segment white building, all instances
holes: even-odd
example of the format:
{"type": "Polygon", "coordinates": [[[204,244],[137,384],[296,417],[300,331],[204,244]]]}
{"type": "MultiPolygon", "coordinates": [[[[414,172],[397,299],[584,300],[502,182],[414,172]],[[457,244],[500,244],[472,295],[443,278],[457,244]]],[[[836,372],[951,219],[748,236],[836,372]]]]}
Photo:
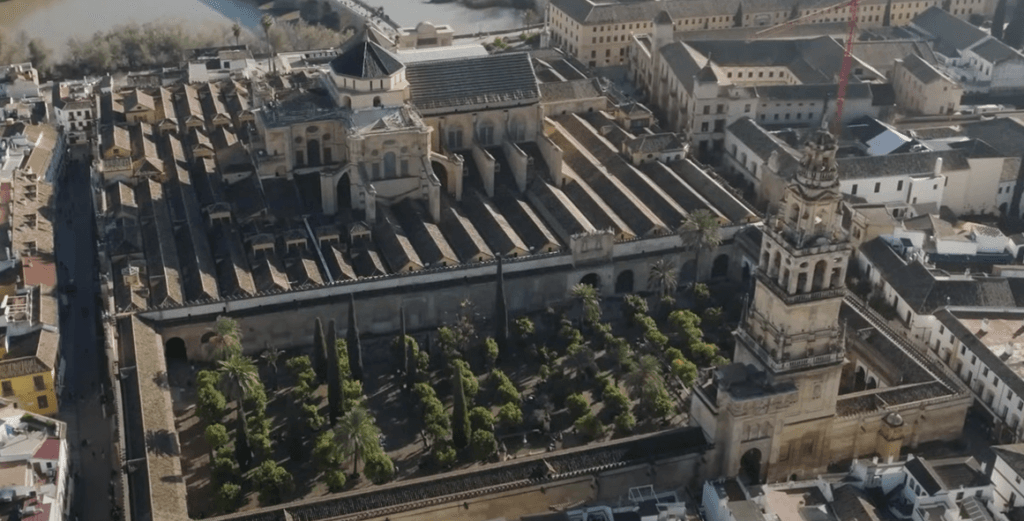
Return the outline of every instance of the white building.
{"type": "Polygon", "coordinates": [[[238,76],[248,78],[256,69],[256,61],[246,45],[211,48],[195,49],[188,63],[188,83],[200,83],[227,79],[238,76]]]}
{"type": "Polygon", "coordinates": [[[27,62],[0,67],[0,96],[5,96],[17,99],[33,97],[39,97],[39,78],[37,70],[31,64],[27,62]]]}
{"type": "Polygon", "coordinates": [[[995,458],[989,477],[993,487],[993,500],[997,509],[1002,512],[1012,508],[1024,507],[1024,444],[992,446],[995,458]]]}
{"type": "Polygon", "coordinates": [[[64,128],[69,145],[87,144],[96,137],[96,120],[97,112],[96,107],[97,93],[93,91],[94,83],[88,80],[81,80],[72,82],[55,82],[52,89],[52,97],[51,101],[56,125],[64,128]]]}
{"type": "Polygon", "coordinates": [[[73,493],[66,438],[66,426],[64,422],[26,412],[4,401],[0,406],[0,483],[0,518],[27,519],[43,521],[60,521],[70,518],[71,497],[73,493]],[[21,517],[14,517],[18,511],[21,517]]]}

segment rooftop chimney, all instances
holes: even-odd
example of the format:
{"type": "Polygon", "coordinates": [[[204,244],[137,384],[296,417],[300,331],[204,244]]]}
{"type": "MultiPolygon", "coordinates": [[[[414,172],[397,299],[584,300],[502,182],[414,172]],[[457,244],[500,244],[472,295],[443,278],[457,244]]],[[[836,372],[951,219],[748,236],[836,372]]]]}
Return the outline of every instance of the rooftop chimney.
{"type": "Polygon", "coordinates": [[[942,174],[943,159],[939,156],[936,160],[935,165],[934,175],[938,176],[942,174]]]}
{"type": "Polygon", "coordinates": [[[983,318],[981,322],[980,328],[980,332],[983,333],[987,333],[989,330],[989,319],[987,318],[983,318]]]}

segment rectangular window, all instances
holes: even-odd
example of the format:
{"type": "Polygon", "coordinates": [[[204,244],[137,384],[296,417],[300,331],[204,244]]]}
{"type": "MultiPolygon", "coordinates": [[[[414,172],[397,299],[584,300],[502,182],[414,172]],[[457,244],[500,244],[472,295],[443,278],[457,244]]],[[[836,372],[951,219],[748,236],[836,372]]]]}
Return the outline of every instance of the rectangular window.
{"type": "Polygon", "coordinates": [[[751,104],[746,104],[744,110],[745,113],[749,113],[751,110],[751,104]]]}
{"type": "Polygon", "coordinates": [[[409,163],[407,159],[402,159],[400,162],[400,171],[403,176],[408,175],[409,171],[409,163]]]}
{"type": "Polygon", "coordinates": [[[39,409],[47,409],[49,406],[47,397],[44,395],[37,397],[37,404],[39,409]]]}
{"type": "Polygon", "coordinates": [[[719,114],[723,114],[725,111],[725,105],[721,104],[720,103],[717,107],[716,113],[719,114]]]}
{"type": "Polygon", "coordinates": [[[4,381],[0,384],[0,388],[2,388],[2,392],[3,396],[11,396],[14,394],[12,385],[10,381],[4,381]]]}
{"type": "Polygon", "coordinates": [[[707,115],[710,114],[711,106],[709,105],[705,105],[703,108],[703,114],[707,115]]]}
{"type": "Polygon", "coordinates": [[[44,390],[45,388],[44,378],[41,376],[34,376],[33,379],[34,385],[36,390],[44,390]]]}
{"type": "Polygon", "coordinates": [[[304,160],[304,158],[303,151],[299,150],[300,151],[295,151],[295,165],[298,166],[303,166],[304,160]]]}
{"type": "Polygon", "coordinates": [[[858,186],[857,184],[853,184],[851,190],[851,195],[856,195],[858,190],[858,186]]]}
{"type": "Polygon", "coordinates": [[[897,184],[897,191],[901,191],[903,188],[904,181],[903,180],[899,180],[897,184]]]}
{"type": "Polygon", "coordinates": [[[717,132],[724,132],[726,120],[722,119],[720,119],[715,121],[714,126],[714,131],[717,132]]]}
{"type": "Polygon", "coordinates": [[[875,184],[874,191],[875,193],[879,193],[880,191],[880,182],[876,182],[875,184]]]}
{"type": "Polygon", "coordinates": [[[701,131],[704,132],[708,132],[709,128],[709,123],[705,121],[701,123],[701,131]]]}

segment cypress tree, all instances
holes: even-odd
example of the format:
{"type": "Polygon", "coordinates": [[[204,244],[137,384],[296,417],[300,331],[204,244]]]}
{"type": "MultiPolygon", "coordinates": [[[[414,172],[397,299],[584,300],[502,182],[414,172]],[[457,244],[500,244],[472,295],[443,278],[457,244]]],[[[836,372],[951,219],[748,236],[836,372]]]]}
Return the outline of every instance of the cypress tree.
{"type": "Polygon", "coordinates": [[[794,20],[800,17],[800,8],[799,3],[795,3],[791,9],[789,16],[789,20],[794,20]]]}
{"type": "Polygon", "coordinates": [[[882,25],[886,27],[890,26],[891,22],[891,14],[892,0],[888,0],[885,6],[883,16],[882,25]]]}
{"type": "Polygon", "coordinates": [[[999,0],[995,9],[992,22],[991,32],[991,36],[998,39],[1002,39],[1004,30],[1006,14],[1007,2],[1006,0],[999,0]]]}
{"type": "Polygon", "coordinates": [[[412,384],[410,380],[410,374],[413,368],[412,367],[415,363],[410,349],[409,342],[406,331],[406,320],[403,306],[400,310],[400,334],[399,339],[402,351],[402,368],[407,381],[408,390],[412,390],[412,384]]]}
{"type": "Polygon", "coordinates": [[[359,339],[358,324],[357,326],[354,295],[350,294],[350,302],[348,322],[347,341],[347,346],[349,362],[352,378],[357,381],[363,382],[362,348],[359,339]]]}
{"type": "Polygon", "coordinates": [[[341,384],[343,376],[339,370],[339,363],[337,350],[336,329],[336,325],[334,320],[330,320],[328,324],[328,328],[326,340],[331,349],[327,349],[328,369],[328,375],[327,379],[328,389],[328,398],[329,418],[331,426],[335,425],[342,407],[341,384]]]}
{"type": "Polygon", "coordinates": [[[509,319],[507,307],[507,300],[505,294],[503,272],[503,264],[502,257],[498,255],[497,264],[497,270],[495,316],[495,320],[496,328],[494,338],[498,345],[499,349],[499,353],[505,353],[507,347],[509,332],[509,319]]]}
{"type": "Polygon", "coordinates": [[[742,3],[741,1],[738,5],[738,7],[733,19],[734,27],[743,27],[743,17],[744,19],[742,3]]]}
{"type": "Polygon", "coordinates": [[[1014,10],[1013,16],[1003,32],[1003,42],[1007,45],[1015,49],[1020,49],[1024,41],[1024,6],[1019,5],[1014,10]]]}
{"type": "Polygon", "coordinates": [[[328,377],[327,345],[325,340],[323,326],[321,318],[317,317],[315,323],[313,346],[314,350],[314,369],[321,384],[326,382],[328,377]]]}
{"type": "Polygon", "coordinates": [[[235,455],[240,468],[244,471],[248,469],[252,461],[253,456],[249,441],[249,435],[247,425],[247,420],[244,409],[240,401],[238,412],[238,425],[236,429],[235,455]]]}
{"type": "Polygon", "coordinates": [[[452,372],[454,392],[452,419],[452,440],[456,447],[460,448],[464,448],[468,446],[471,428],[469,419],[464,386],[463,376],[458,368],[453,367],[452,372]]]}

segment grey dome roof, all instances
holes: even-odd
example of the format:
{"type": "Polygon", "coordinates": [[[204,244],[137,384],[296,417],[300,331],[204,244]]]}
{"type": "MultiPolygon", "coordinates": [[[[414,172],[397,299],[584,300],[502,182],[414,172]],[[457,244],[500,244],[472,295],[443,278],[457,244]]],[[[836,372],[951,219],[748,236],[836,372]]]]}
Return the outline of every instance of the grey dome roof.
{"type": "Polygon", "coordinates": [[[386,50],[375,43],[363,40],[354,44],[330,62],[331,70],[337,74],[352,77],[368,79],[384,78],[390,76],[405,66],[394,56],[386,50]]]}

